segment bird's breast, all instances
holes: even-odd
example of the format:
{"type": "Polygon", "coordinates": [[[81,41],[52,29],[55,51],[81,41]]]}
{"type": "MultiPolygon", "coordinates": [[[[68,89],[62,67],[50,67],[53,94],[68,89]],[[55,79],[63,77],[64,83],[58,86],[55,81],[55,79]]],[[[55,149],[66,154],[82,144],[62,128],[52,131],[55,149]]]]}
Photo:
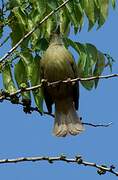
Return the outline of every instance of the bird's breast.
{"type": "Polygon", "coordinates": [[[48,80],[50,82],[61,80],[63,80],[69,78],[74,78],[74,73],[71,65],[69,60],[70,56],[69,56],[67,51],[66,51],[62,48],[54,48],[50,51],[47,51],[47,53],[44,60],[45,62],[44,74],[44,78],[48,80]]]}

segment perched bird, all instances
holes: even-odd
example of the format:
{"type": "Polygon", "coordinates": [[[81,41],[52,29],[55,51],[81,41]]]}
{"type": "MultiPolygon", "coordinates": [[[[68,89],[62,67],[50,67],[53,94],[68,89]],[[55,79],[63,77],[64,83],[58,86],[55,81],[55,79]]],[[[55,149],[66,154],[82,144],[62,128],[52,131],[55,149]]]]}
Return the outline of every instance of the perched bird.
{"type": "MultiPolygon", "coordinates": [[[[55,86],[50,86],[48,87],[46,86],[42,88],[43,93],[47,108],[50,114],[52,111],[52,105],[54,102],[55,106],[55,119],[53,131],[54,135],[55,135],[59,137],[63,137],[69,134],[73,135],[77,135],[78,134],[84,130],[84,128],[77,114],[76,110],[78,109],[79,91],[79,86],[78,82],[73,82],[75,83],[61,83],[55,86]]],[[[42,79],[46,79],[48,82],[52,82],[60,80],[66,80],[72,78],[76,78],[78,75],[77,68],[74,60],[72,56],[69,51],[65,48],[61,35],[54,33],[50,42],[49,46],[45,52],[41,60],[41,75],[42,79]]]]}

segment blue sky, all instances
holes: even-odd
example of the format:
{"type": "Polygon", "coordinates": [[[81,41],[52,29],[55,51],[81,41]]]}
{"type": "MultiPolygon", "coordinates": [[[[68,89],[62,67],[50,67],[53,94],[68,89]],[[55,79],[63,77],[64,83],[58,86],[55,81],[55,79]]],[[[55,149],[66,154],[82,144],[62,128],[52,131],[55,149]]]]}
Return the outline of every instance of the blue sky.
{"type": "MultiPolygon", "coordinates": [[[[109,165],[113,164],[117,167],[116,170],[118,170],[118,160],[117,156],[118,148],[117,143],[118,121],[118,104],[117,106],[118,78],[106,80],[101,80],[97,89],[96,90],[88,91],[81,86],[80,91],[80,106],[79,113],[83,118],[84,122],[99,123],[108,123],[112,121],[113,125],[107,128],[95,128],[88,126],[84,127],[86,128],[85,132],[78,136],[74,137],[70,136],[65,138],[58,138],[53,136],[51,132],[53,124],[53,118],[46,116],[41,117],[38,113],[32,113],[30,116],[22,112],[22,107],[8,103],[9,102],[0,103],[0,112],[1,116],[0,121],[0,159],[7,158],[13,158],[25,156],[57,156],[63,153],[69,157],[73,157],[78,154],[82,156],[84,160],[100,164],[104,164],[109,165]]],[[[56,162],[53,164],[49,164],[46,162],[37,162],[29,163],[31,162],[26,163],[14,164],[6,164],[0,165],[0,178],[5,180],[10,179],[14,180],[35,179],[61,179],[65,178],[72,179],[80,179],[82,180],[91,178],[96,180],[101,179],[105,179],[110,180],[114,178],[114,175],[108,173],[105,175],[100,177],[96,172],[96,168],[86,167],[81,166],[74,164],[67,164],[63,162],[56,162]]],[[[97,48],[103,52],[108,53],[114,58],[116,62],[113,67],[113,73],[118,73],[118,58],[117,41],[118,25],[117,21],[118,17],[118,8],[114,11],[110,9],[109,17],[105,24],[101,29],[97,30],[94,27],[92,31],[87,32],[87,23],[81,32],[76,37],[72,32],[71,38],[77,41],[84,43],[88,42],[94,44],[97,48]]],[[[10,47],[9,45],[0,50],[0,56],[2,56],[10,47]]],[[[111,72],[107,69],[103,74],[108,74],[111,72]]],[[[2,87],[2,83],[0,80],[0,87],[2,87]]],[[[7,34],[7,30],[4,36],[4,38],[7,34]]]]}

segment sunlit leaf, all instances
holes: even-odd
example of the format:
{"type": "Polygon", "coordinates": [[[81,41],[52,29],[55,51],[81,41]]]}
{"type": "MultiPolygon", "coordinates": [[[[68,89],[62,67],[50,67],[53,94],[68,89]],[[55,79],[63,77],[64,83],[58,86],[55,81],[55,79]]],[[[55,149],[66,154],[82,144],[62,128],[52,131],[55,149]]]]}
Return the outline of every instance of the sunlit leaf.
{"type": "Polygon", "coordinates": [[[110,57],[112,56],[108,54],[104,54],[105,57],[107,61],[105,64],[105,67],[109,67],[111,72],[112,72],[113,63],[116,61],[112,58],[114,57],[110,57]]]}
{"type": "Polygon", "coordinates": [[[78,53],[80,54],[81,50],[81,47],[84,51],[83,47],[84,48],[81,43],[72,41],[71,39],[67,38],[64,39],[64,40],[66,44],[67,47],[72,46],[77,52],[78,53]]]}
{"type": "MultiPolygon", "coordinates": [[[[25,28],[24,30],[25,27],[21,24],[20,23],[17,19],[17,17],[15,17],[13,11],[11,14],[10,12],[9,19],[14,19],[12,21],[11,21],[10,21],[9,25],[12,31],[11,31],[10,35],[12,42],[11,40],[12,46],[16,45],[16,44],[23,36],[25,32],[25,28]],[[13,21],[14,21],[14,23],[12,22],[13,21]]],[[[26,40],[21,44],[23,45],[24,43],[25,47],[28,41],[28,39],[26,40]]]]}
{"type": "Polygon", "coordinates": [[[16,16],[18,23],[19,21],[20,27],[23,27],[21,28],[26,29],[27,21],[26,15],[23,10],[19,7],[15,7],[14,9],[13,7],[12,13],[13,11],[15,18],[16,16]]]}
{"type": "Polygon", "coordinates": [[[108,16],[108,10],[109,4],[109,0],[98,0],[100,9],[99,19],[98,22],[100,28],[105,22],[108,16]]]}
{"type": "Polygon", "coordinates": [[[4,69],[2,73],[3,83],[5,90],[6,90],[10,93],[12,93],[16,92],[16,89],[13,78],[10,65],[8,64],[7,64],[4,69]]]}
{"type": "Polygon", "coordinates": [[[21,52],[20,55],[21,58],[23,62],[26,69],[27,75],[28,80],[30,80],[32,76],[32,69],[33,57],[31,53],[30,54],[30,50],[27,49],[27,50],[21,52]]]}
{"type": "Polygon", "coordinates": [[[53,23],[52,18],[49,18],[46,23],[46,28],[47,26],[46,30],[47,36],[50,37],[50,36],[53,31],[53,23]]]}
{"type": "MultiPolygon", "coordinates": [[[[96,76],[100,76],[102,73],[105,67],[105,59],[104,54],[99,51],[98,50],[97,54],[96,58],[97,56],[97,61],[95,67],[93,75],[96,76]]],[[[95,87],[96,89],[99,81],[99,80],[100,79],[96,79],[95,82],[95,87]]]]}
{"type": "Polygon", "coordinates": [[[94,8],[95,8],[94,4],[94,0],[83,0],[84,6],[84,10],[86,14],[86,16],[88,17],[89,25],[89,29],[88,27],[89,31],[93,26],[95,23],[95,15],[94,8]]]}
{"type": "Polygon", "coordinates": [[[60,32],[63,34],[68,35],[68,34],[70,30],[70,20],[66,9],[64,10],[65,9],[61,9],[60,12],[60,32]]]}
{"type": "Polygon", "coordinates": [[[75,9],[74,5],[75,6],[73,2],[74,1],[70,1],[70,2],[66,4],[67,11],[71,20],[71,21],[74,26],[74,30],[76,34],[77,33],[79,26],[78,28],[79,22],[77,20],[76,13],[75,15],[75,10],[73,9],[75,9]]]}
{"type": "Polygon", "coordinates": [[[79,2],[77,5],[76,3],[77,15],[79,24],[80,28],[79,26],[79,31],[81,31],[83,25],[84,19],[84,12],[79,2]]]}
{"type": "Polygon", "coordinates": [[[93,64],[96,63],[97,59],[97,50],[95,46],[89,43],[86,43],[86,47],[87,51],[88,54],[90,59],[91,59],[92,62],[93,60],[93,64]]]}
{"type": "MultiPolygon", "coordinates": [[[[91,52],[88,51],[87,46],[88,45],[84,45],[80,44],[82,45],[79,44],[80,53],[79,57],[78,66],[79,77],[85,78],[86,77],[91,77],[92,75],[92,71],[94,63],[94,60],[92,58],[91,52]]],[[[90,90],[92,89],[94,85],[94,81],[81,81],[81,83],[86,89],[90,90]]]]}
{"type": "MultiPolygon", "coordinates": [[[[32,67],[32,76],[30,80],[31,81],[31,85],[33,86],[37,85],[41,83],[40,74],[40,58],[37,54],[36,57],[35,56],[34,61],[32,67]]],[[[37,106],[40,112],[43,112],[43,98],[41,88],[37,88],[39,89],[33,90],[33,94],[36,106],[37,106]]]]}
{"type": "Polygon", "coordinates": [[[22,36],[23,33],[19,26],[19,25],[16,18],[14,17],[13,13],[10,13],[9,18],[9,20],[12,19],[14,20],[14,22],[13,24],[11,20],[9,24],[9,25],[11,29],[12,30],[10,34],[12,46],[13,46],[19,41],[22,36]],[[17,37],[16,35],[17,32],[17,37]]]}
{"type": "MultiPolygon", "coordinates": [[[[21,59],[20,59],[18,63],[15,65],[14,72],[16,83],[17,81],[18,88],[25,88],[29,86],[27,75],[26,69],[24,65],[24,64],[21,59]]],[[[31,103],[31,99],[30,92],[23,92],[21,93],[22,97],[22,101],[24,102],[25,105],[25,103],[30,104],[31,103]]]]}
{"type": "Polygon", "coordinates": [[[47,2],[49,7],[53,10],[55,10],[58,6],[58,1],[52,0],[48,0],[47,2]]]}
{"type": "Polygon", "coordinates": [[[6,4],[7,9],[10,10],[14,8],[14,7],[18,7],[20,4],[20,0],[10,0],[9,3],[6,4]]]}
{"type": "Polygon", "coordinates": [[[116,1],[115,0],[111,0],[113,9],[117,8],[116,7],[116,1]]]}
{"type": "Polygon", "coordinates": [[[39,14],[43,15],[45,13],[46,9],[46,1],[42,0],[33,0],[35,1],[30,0],[34,9],[37,9],[39,14]]]}

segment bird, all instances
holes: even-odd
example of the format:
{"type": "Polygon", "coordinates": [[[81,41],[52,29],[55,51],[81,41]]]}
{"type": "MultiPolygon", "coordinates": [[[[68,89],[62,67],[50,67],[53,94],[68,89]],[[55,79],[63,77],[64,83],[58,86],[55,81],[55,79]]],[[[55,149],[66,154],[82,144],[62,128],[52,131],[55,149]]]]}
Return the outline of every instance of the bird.
{"type": "Polygon", "coordinates": [[[44,53],[41,59],[40,68],[41,66],[41,79],[46,81],[50,83],[53,82],[58,81],[62,81],[67,80],[68,83],[58,83],[57,85],[53,86],[44,86],[42,87],[42,91],[48,111],[51,115],[52,111],[52,106],[54,103],[55,107],[55,117],[53,130],[53,134],[58,137],[64,137],[67,135],[76,135],[81,133],[84,129],[84,127],[76,111],[79,107],[79,82],[75,82],[71,83],[71,79],[78,77],[78,73],[77,66],[74,59],[72,55],[69,51],[65,46],[64,44],[62,35],[58,33],[53,33],[48,47],[44,53]]]}

